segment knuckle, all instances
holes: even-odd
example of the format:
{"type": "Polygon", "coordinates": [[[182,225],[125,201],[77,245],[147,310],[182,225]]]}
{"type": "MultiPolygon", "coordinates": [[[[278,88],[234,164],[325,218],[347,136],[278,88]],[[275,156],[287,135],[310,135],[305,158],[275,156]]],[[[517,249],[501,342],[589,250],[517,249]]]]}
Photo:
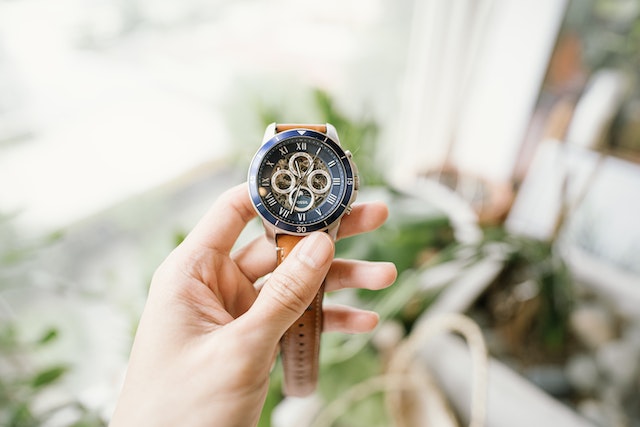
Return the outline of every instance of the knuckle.
{"type": "Polygon", "coordinates": [[[296,276],[280,272],[274,272],[269,279],[269,285],[273,298],[284,308],[297,313],[302,311],[310,304],[305,297],[307,293],[305,291],[307,287],[305,283],[296,276]]]}

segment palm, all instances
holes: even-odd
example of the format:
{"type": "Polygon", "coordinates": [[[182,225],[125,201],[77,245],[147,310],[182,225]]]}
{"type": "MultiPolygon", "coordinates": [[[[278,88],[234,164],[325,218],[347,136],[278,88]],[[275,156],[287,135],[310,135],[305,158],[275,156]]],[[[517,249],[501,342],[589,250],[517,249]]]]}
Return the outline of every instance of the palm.
{"type": "Polygon", "coordinates": [[[184,301],[188,316],[183,320],[189,322],[197,322],[203,328],[203,332],[209,332],[227,324],[248,310],[257,297],[257,292],[252,281],[239,267],[229,254],[216,254],[211,249],[203,248],[192,265],[189,272],[185,271],[186,279],[183,286],[179,288],[179,300],[184,301]]]}

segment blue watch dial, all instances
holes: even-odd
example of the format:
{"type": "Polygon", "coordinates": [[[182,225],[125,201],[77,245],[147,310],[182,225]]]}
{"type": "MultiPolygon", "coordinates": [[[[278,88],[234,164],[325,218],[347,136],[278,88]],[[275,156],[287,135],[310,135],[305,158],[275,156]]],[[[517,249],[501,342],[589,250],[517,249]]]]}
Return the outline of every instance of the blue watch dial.
{"type": "Polygon", "coordinates": [[[270,223],[280,229],[293,233],[308,233],[326,228],[342,216],[347,208],[353,194],[355,181],[354,172],[347,154],[338,144],[323,134],[315,131],[299,129],[279,133],[262,145],[252,160],[249,171],[249,185],[251,198],[259,214],[270,223]]]}

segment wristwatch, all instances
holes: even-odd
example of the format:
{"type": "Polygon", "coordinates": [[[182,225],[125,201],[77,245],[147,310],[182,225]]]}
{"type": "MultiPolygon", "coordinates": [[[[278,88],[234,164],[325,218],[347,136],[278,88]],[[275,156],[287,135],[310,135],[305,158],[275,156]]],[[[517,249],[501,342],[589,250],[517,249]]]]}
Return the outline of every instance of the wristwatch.
{"type": "MultiPolygon", "coordinates": [[[[342,216],[350,213],[359,187],[358,173],[350,152],[341,147],[336,129],[332,124],[280,124],[272,123],[266,129],[262,144],[251,162],[248,174],[249,191],[252,202],[264,225],[267,238],[272,241],[276,249],[277,265],[281,263],[304,236],[315,231],[325,231],[335,240],[342,216]]],[[[306,396],[315,390],[318,378],[320,339],[322,324],[322,304],[324,289],[324,283],[314,300],[304,313],[288,330],[281,339],[281,352],[284,371],[284,394],[291,396],[306,396]]]]}

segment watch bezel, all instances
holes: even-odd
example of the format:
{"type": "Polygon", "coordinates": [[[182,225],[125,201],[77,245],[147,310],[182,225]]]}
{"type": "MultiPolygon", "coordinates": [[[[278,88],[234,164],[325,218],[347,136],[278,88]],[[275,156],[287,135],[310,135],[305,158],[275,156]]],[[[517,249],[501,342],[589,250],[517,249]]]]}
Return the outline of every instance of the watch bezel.
{"type": "Polygon", "coordinates": [[[326,230],[338,222],[348,210],[356,195],[357,174],[355,166],[352,162],[348,153],[335,141],[327,135],[311,129],[300,128],[283,131],[274,135],[263,143],[251,161],[248,174],[249,192],[254,207],[261,218],[267,223],[276,228],[276,231],[297,235],[305,235],[317,231],[326,230]],[[345,172],[345,191],[337,202],[337,208],[326,218],[316,223],[306,224],[293,224],[280,220],[266,208],[259,193],[259,181],[257,177],[261,165],[266,155],[272,150],[274,146],[283,143],[287,139],[305,137],[314,139],[320,144],[324,144],[335,153],[340,161],[345,172]]]}

